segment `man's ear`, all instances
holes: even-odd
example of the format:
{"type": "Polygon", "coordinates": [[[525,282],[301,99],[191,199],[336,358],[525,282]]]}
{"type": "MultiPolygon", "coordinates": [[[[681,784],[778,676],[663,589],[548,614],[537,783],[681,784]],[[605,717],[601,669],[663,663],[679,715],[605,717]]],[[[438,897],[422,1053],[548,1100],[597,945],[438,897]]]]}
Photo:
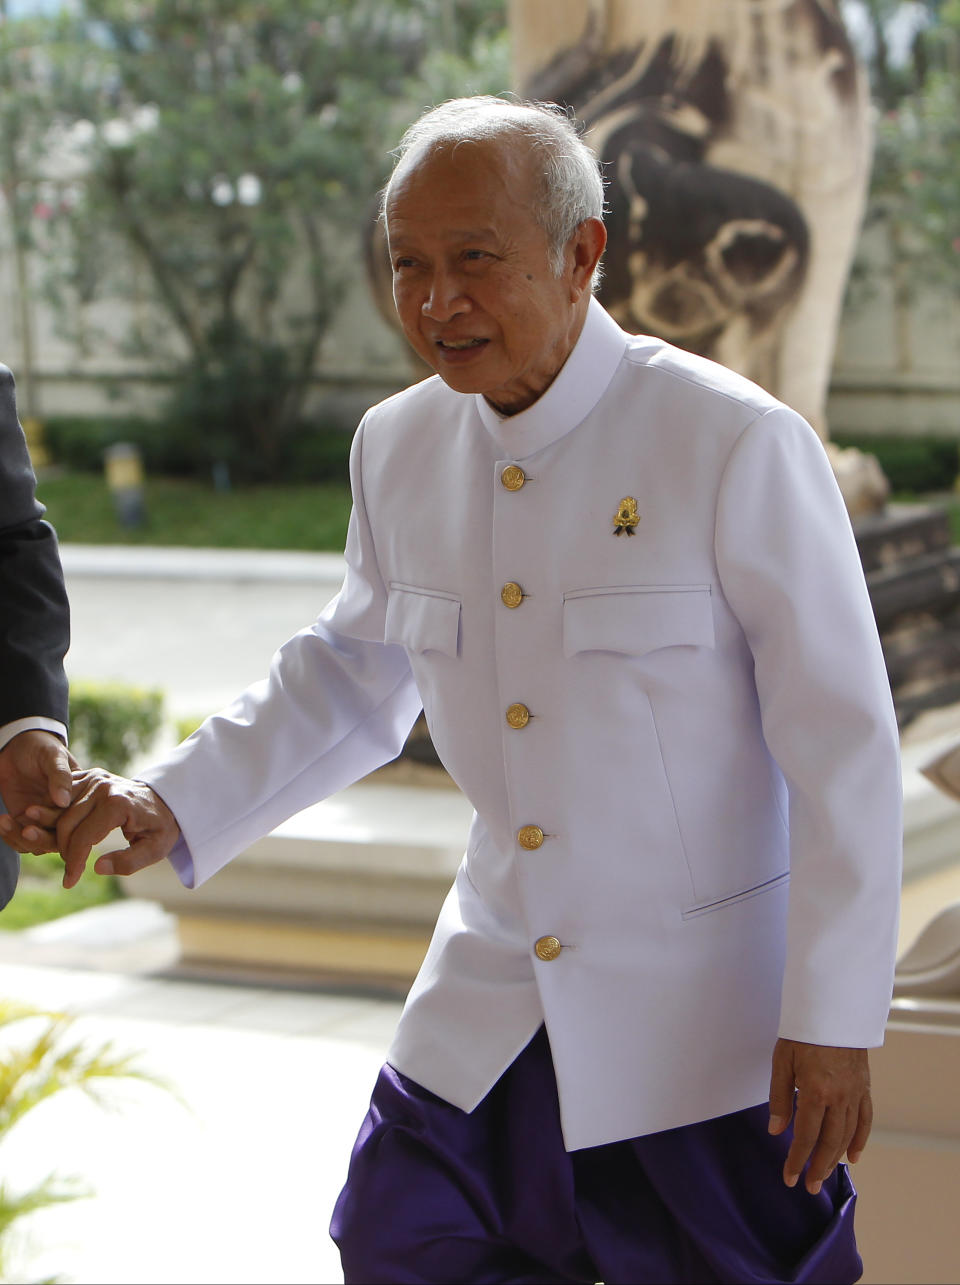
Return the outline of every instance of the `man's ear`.
{"type": "Polygon", "coordinates": [[[568,246],[573,256],[571,284],[571,302],[577,302],[584,292],[590,290],[594,271],[605,248],[607,239],[606,229],[601,221],[595,218],[588,218],[579,224],[568,246]]]}

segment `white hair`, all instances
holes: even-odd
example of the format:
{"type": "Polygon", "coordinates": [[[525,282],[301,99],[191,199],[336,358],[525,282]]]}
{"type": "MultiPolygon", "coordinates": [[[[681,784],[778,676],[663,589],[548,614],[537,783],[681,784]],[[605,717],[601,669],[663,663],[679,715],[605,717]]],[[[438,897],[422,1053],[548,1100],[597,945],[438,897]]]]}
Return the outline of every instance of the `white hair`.
{"type": "Polygon", "coordinates": [[[540,162],[540,190],[534,213],[548,238],[550,268],[558,278],[563,272],[565,247],[581,222],[589,218],[602,219],[604,207],[604,182],[599,162],[582,138],[572,114],[556,104],[524,100],[509,101],[489,94],[449,100],[426,111],[407,129],[394,152],[395,166],[382,195],[381,211],[385,210],[394,177],[406,158],[421,156],[435,149],[470,142],[516,138],[524,139],[540,162]]]}

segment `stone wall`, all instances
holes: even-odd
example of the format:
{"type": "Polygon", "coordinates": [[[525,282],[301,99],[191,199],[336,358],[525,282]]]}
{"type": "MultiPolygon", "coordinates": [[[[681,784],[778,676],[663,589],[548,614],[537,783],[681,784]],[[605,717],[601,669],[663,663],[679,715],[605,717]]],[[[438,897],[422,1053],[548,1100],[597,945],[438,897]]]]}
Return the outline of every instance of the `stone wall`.
{"type": "MultiPolygon", "coordinates": [[[[22,373],[22,340],[16,307],[0,308],[0,361],[11,367],[18,378],[21,415],[157,415],[169,388],[171,362],[185,354],[175,335],[164,331],[154,359],[130,355],[124,347],[134,329],[157,328],[159,312],[150,302],[145,278],[141,298],[102,297],[89,304],[69,301],[62,316],[43,294],[44,263],[34,255],[29,270],[34,293],[31,302],[37,407],[26,406],[22,373]],[[76,332],[78,324],[84,339],[81,347],[63,333],[67,325],[76,332]]],[[[366,407],[412,382],[403,339],[383,322],[370,302],[359,245],[344,247],[345,257],[353,256],[358,267],[322,346],[315,370],[315,390],[307,411],[352,429],[366,407]]],[[[0,212],[0,298],[11,301],[17,296],[8,224],[0,212]]],[[[119,256],[128,253],[118,245],[119,256]]]]}
{"type": "Polygon", "coordinates": [[[906,270],[897,271],[884,229],[876,227],[862,235],[859,258],[866,271],[855,279],[848,294],[834,359],[828,407],[831,432],[955,435],[960,434],[960,301],[955,292],[927,281],[905,280],[906,270]]]}

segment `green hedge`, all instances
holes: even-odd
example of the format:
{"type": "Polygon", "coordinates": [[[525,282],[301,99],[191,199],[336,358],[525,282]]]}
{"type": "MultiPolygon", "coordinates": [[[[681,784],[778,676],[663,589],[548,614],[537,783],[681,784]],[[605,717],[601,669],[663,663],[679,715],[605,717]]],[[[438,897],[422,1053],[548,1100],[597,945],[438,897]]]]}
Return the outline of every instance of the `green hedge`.
{"type": "Polygon", "coordinates": [[[920,494],[930,492],[952,490],[960,469],[960,441],[948,438],[931,436],[917,437],[835,433],[832,438],[839,447],[855,447],[876,456],[895,494],[920,494]]]}
{"type": "MultiPolygon", "coordinates": [[[[207,451],[201,449],[195,435],[178,426],[161,421],[130,417],[118,418],[67,416],[52,416],[44,420],[44,441],[54,461],[72,471],[103,472],[105,449],[118,442],[130,442],[140,450],[147,472],[156,475],[210,477],[210,463],[207,451]]],[[[303,426],[285,436],[278,452],[275,480],[283,482],[345,482],[348,478],[348,464],[352,433],[332,425],[312,424],[303,426]]],[[[262,480],[234,469],[234,481],[262,480]]]]}
{"type": "MultiPolygon", "coordinates": [[[[105,449],[118,441],[131,442],[141,450],[147,471],[155,475],[209,477],[209,462],[200,458],[182,432],[163,422],[138,418],[103,418],[55,416],[45,420],[45,441],[54,460],[68,469],[83,472],[102,472],[105,449]]],[[[839,447],[854,446],[877,457],[896,494],[913,494],[951,490],[960,471],[960,440],[931,436],[915,437],[846,433],[836,433],[833,438],[839,447]]],[[[332,425],[308,424],[288,435],[278,454],[278,479],[286,483],[347,482],[348,463],[352,434],[332,425]]]]}
{"type": "Polygon", "coordinates": [[[195,468],[189,452],[161,423],[141,418],[84,417],[76,416],[53,416],[43,419],[44,443],[55,463],[73,471],[103,473],[104,455],[108,447],[119,442],[128,442],[138,447],[148,471],[173,475],[190,474],[195,468]]]}
{"type": "Polygon", "coordinates": [[[148,749],[163,722],[163,696],[161,691],[142,689],[122,684],[95,683],[78,681],[70,685],[70,742],[73,753],[83,766],[100,766],[121,774],[125,772],[133,758],[148,749]]]}

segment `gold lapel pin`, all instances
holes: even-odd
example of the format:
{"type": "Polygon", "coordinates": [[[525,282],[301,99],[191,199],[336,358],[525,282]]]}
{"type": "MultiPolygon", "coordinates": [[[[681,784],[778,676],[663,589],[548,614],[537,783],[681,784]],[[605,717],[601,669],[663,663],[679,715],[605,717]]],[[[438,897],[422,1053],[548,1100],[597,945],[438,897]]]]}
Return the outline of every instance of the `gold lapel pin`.
{"type": "Polygon", "coordinates": [[[625,532],[629,536],[634,535],[636,527],[640,520],[636,499],[628,496],[621,500],[615,517],[614,535],[619,536],[625,532]]]}

